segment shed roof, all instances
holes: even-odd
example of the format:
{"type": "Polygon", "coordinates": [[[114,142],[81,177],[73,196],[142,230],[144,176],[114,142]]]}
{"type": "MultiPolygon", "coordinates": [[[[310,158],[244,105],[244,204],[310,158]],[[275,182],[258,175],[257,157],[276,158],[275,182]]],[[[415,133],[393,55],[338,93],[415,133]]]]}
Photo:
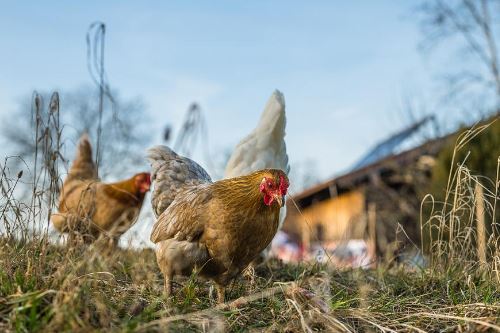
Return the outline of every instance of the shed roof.
{"type": "Polygon", "coordinates": [[[352,168],[354,170],[370,165],[386,157],[398,154],[402,152],[419,146],[431,139],[437,137],[436,123],[435,116],[431,115],[423,118],[397,133],[395,133],[372,148],[357,162],[356,162],[352,168]]]}
{"type": "Polygon", "coordinates": [[[341,175],[311,187],[292,197],[300,206],[305,207],[309,206],[315,201],[320,201],[330,197],[335,194],[339,194],[353,189],[369,182],[371,175],[378,172],[382,172],[397,163],[398,166],[406,166],[412,163],[422,155],[437,155],[443,144],[452,134],[430,140],[416,147],[396,154],[391,153],[371,163],[362,163],[360,167],[341,175]]]}

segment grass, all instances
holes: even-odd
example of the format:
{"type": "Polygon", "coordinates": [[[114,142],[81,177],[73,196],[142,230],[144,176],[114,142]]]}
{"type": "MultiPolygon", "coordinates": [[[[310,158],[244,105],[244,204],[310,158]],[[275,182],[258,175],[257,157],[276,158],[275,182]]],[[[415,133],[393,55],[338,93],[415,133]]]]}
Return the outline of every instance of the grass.
{"type": "Polygon", "coordinates": [[[483,273],[464,272],[460,269],[439,273],[422,270],[413,271],[403,267],[369,270],[336,270],[318,264],[287,265],[274,261],[257,270],[255,284],[242,277],[229,288],[228,299],[243,297],[239,305],[217,310],[214,298],[210,296],[210,284],[193,278],[178,280],[173,299],[166,299],[162,294],[162,276],[156,264],[153,251],[149,249],[142,250],[124,249],[112,254],[103,254],[98,245],[66,247],[54,245],[43,238],[24,242],[2,237],[0,245],[0,330],[24,332],[49,331],[162,331],[167,327],[175,331],[185,331],[215,329],[237,332],[250,331],[367,331],[387,330],[402,331],[474,331],[483,329],[500,330],[500,290],[497,283],[485,277],[483,273]],[[279,291],[267,297],[247,301],[248,296],[274,288],[279,291]],[[175,315],[178,320],[168,321],[175,315]]]}
{"type": "MultiPolygon", "coordinates": [[[[271,260],[267,266],[257,268],[254,284],[243,276],[234,282],[227,294],[228,303],[222,306],[215,303],[210,284],[193,277],[177,280],[172,299],[162,296],[163,278],[159,270],[152,250],[122,249],[113,252],[105,251],[98,242],[88,246],[81,244],[56,245],[48,235],[47,222],[56,201],[60,178],[58,174],[60,143],[46,133],[61,135],[57,119],[58,103],[50,103],[54,108],[48,122],[38,124],[36,139],[44,147],[35,153],[37,162],[25,176],[14,170],[12,177],[6,162],[0,166],[0,274],[0,331],[5,332],[189,332],[193,331],[268,332],[330,331],[341,332],[465,332],[500,331],[500,253],[498,241],[497,225],[493,223],[484,249],[476,252],[475,213],[477,198],[474,190],[479,179],[462,167],[450,173],[446,202],[440,208],[429,198],[433,208],[428,219],[422,213],[422,233],[429,233],[429,265],[424,269],[413,269],[403,266],[381,264],[375,270],[339,269],[315,263],[290,265],[271,260]],[[18,200],[16,186],[23,181],[31,190],[27,200],[18,200]],[[481,251],[488,261],[479,263],[477,255],[481,251]]],[[[484,209],[488,218],[495,216],[496,200],[489,200],[484,209]]],[[[495,188],[495,193],[485,192],[486,197],[499,198],[495,188]]],[[[40,112],[35,99],[35,112],[40,112]]]]}

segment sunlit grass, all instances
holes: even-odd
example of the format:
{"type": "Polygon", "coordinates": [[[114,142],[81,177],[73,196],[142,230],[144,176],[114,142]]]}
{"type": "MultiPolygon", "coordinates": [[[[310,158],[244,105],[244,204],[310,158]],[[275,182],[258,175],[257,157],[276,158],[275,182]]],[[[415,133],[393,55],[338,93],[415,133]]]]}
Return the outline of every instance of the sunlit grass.
{"type": "Polygon", "coordinates": [[[101,255],[97,246],[86,247],[77,244],[71,252],[66,247],[47,244],[40,250],[42,240],[21,243],[17,240],[2,238],[0,242],[1,269],[0,274],[0,329],[15,331],[82,331],[102,330],[131,331],[138,330],[153,331],[167,326],[182,330],[202,329],[211,325],[235,331],[245,331],[251,329],[291,330],[338,329],[354,331],[375,329],[379,326],[395,330],[411,331],[411,327],[433,331],[450,328],[470,330],[489,325],[499,325],[500,303],[500,288],[493,281],[483,278],[481,273],[466,276],[459,270],[441,275],[424,270],[416,271],[398,268],[371,270],[335,270],[321,265],[284,265],[276,261],[270,261],[271,272],[266,268],[259,269],[254,286],[244,277],[237,280],[227,294],[233,300],[243,296],[240,306],[211,311],[217,306],[210,294],[210,283],[192,277],[180,280],[175,284],[173,297],[167,300],[163,295],[163,281],[152,250],[121,250],[111,255],[101,255]],[[290,287],[267,297],[245,302],[245,297],[281,285],[290,287]],[[176,315],[181,315],[177,321],[165,323],[161,320],[176,315]],[[152,321],[155,325],[145,326],[152,321]]]}
{"type": "MultiPolygon", "coordinates": [[[[217,305],[210,284],[197,278],[195,274],[187,278],[175,280],[173,296],[167,299],[163,293],[163,277],[157,265],[154,252],[150,249],[118,249],[114,251],[105,250],[99,242],[87,246],[76,242],[56,245],[47,233],[47,216],[56,199],[54,186],[60,182],[56,159],[47,159],[27,176],[35,181],[28,201],[17,200],[13,194],[22,175],[10,176],[5,164],[0,166],[0,183],[3,194],[0,198],[0,208],[2,225],[0,239],[0,331],[12,332],[167,331],[203,331],[262,332],[334,331],[343,332],[405,331],[500,331],[500,253],[497,234],[490,232],[486,249],[487,263],[478,264],[474,231],[477,177],[462,167],[450,176],[446,203],[439,209],[431,210],[431,216],[422,215],[422,233],[432,228],[428,253],[429,265],[424,268],[380,264],[375,269],[336,269],[330,266],[316,263],[284,264],[275,260],[256,269],[253,283],[246,277],[240,277],[227,290],[228,304],[217,305]]],[[[44,147],[45,154],[51,155],[61,147],[55,146],[44,147]]],[[[485,206],[495,217],[496,199],[493,203],[485,206]]],[[[485,193],[495,198],[499,193],[485,193]]]]}

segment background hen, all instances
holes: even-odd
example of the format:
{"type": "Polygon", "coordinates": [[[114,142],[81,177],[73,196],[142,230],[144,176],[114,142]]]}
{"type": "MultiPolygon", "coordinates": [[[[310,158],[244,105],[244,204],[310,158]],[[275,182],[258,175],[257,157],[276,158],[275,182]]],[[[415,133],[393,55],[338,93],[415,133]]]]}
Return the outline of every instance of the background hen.
{"type": "MultiPolygon", "coordinates": [[[[282,170],[288,175],[290,170],[284,137],[285,137],[286,118],[285,111],[285,100],[283,94],[276,89],[269,99],[265,107],[257,126],[249,135],[239,142],[228,161],[223,178],[230,178],[245,175],[258,170],[268,168],[273,168],[282,170]]],[[[280,209],[280,216],[279,229],[283,224],[286,215],[286,204],[280,209]]],[[[270,245],[262,253],[263,258],[267,257],[270,250],[270,245]]]]}
{"type": "Polygon", "coordinates": [[[90,241],[102,234],[111,239],[115,245],[120,236],[134,224],[138,216],[146,193],[150,187],[150,173],[140,173],[127,180],[107,184],[100,181],[97,177],[97,170],[92,157],[92,148],[88,137],[85,133],[80,139],[75,159],[63,184],[59,201],[59,212],[52,215],[51,219],[54,226],[60,232],[80,233],[85,241],[90,241]]]}
{"type": "Polygon", "coordinates": [[[203,168],[190,159],[180,156],[164,145],[149,149],[148,156],[152,166],[152,179],[154,186],[152,197],[153,208],[158,217],[151,235],[151,241],[157,245],[156,252],[158,264],[165,277],[165,292],[171,293],[173,275],[189,275],[195,267],[199,270],[199,274],[216,282],[219,302],[223,302],[225,286],[241,272],[272,240],[277,230],[279,222],[279,210],[288,187],[288,178],[283,171],[275,169],[266,169],[244,176],[213,182],[203,168]]]}

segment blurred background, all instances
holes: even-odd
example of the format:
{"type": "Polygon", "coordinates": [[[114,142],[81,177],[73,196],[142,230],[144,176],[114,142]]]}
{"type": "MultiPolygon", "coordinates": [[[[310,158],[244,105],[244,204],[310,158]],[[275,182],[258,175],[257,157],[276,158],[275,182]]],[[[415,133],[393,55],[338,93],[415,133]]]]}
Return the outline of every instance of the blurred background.
{"type": "MultiPolygon", "coordinates": [[[[429,191],[444,197],[454,145],[463,128],[490,123],[498,118],[500,107],[499,45],[500,41],[500,1],[428,0],[424,1],[318,1],[313,3],[296,1],[138,2],[4,2],[0,14],[0,115],[2,167],[16,173],[20,170],[29,173],[36,145],[34,141],[33,93],[41,95],[46,110],[53,92],[59,92],[63,163],[58,168],[63,179],[79,136],[87,131],[96,145],[99,136],[99,176],[108,181],[131,176],[136,170],[146,170],[145,150],[153,144],[166,144],[199,162],[216,179],[220,178],[234,146],[255,127],[267,100],[276,88],[283,92],[286,100],[286,143],[291,166],[289,212],[283,233],[276,238],[275,254],[286,261],[332,254],[342,263],[364,266],[363,258],[397,253],[423,241],[418,223],[422,200],[429,191]]],[[[478,149],[463,148],[470,169],[488,179],[496,179],[500,130],[496,121],[471,143],[478,149]]],[[[123,241],[147,247],[152,218],[148,210],[123,241]]],[[[482,184],[494,194],[496,184],[490,180],[482,184]]]]}

